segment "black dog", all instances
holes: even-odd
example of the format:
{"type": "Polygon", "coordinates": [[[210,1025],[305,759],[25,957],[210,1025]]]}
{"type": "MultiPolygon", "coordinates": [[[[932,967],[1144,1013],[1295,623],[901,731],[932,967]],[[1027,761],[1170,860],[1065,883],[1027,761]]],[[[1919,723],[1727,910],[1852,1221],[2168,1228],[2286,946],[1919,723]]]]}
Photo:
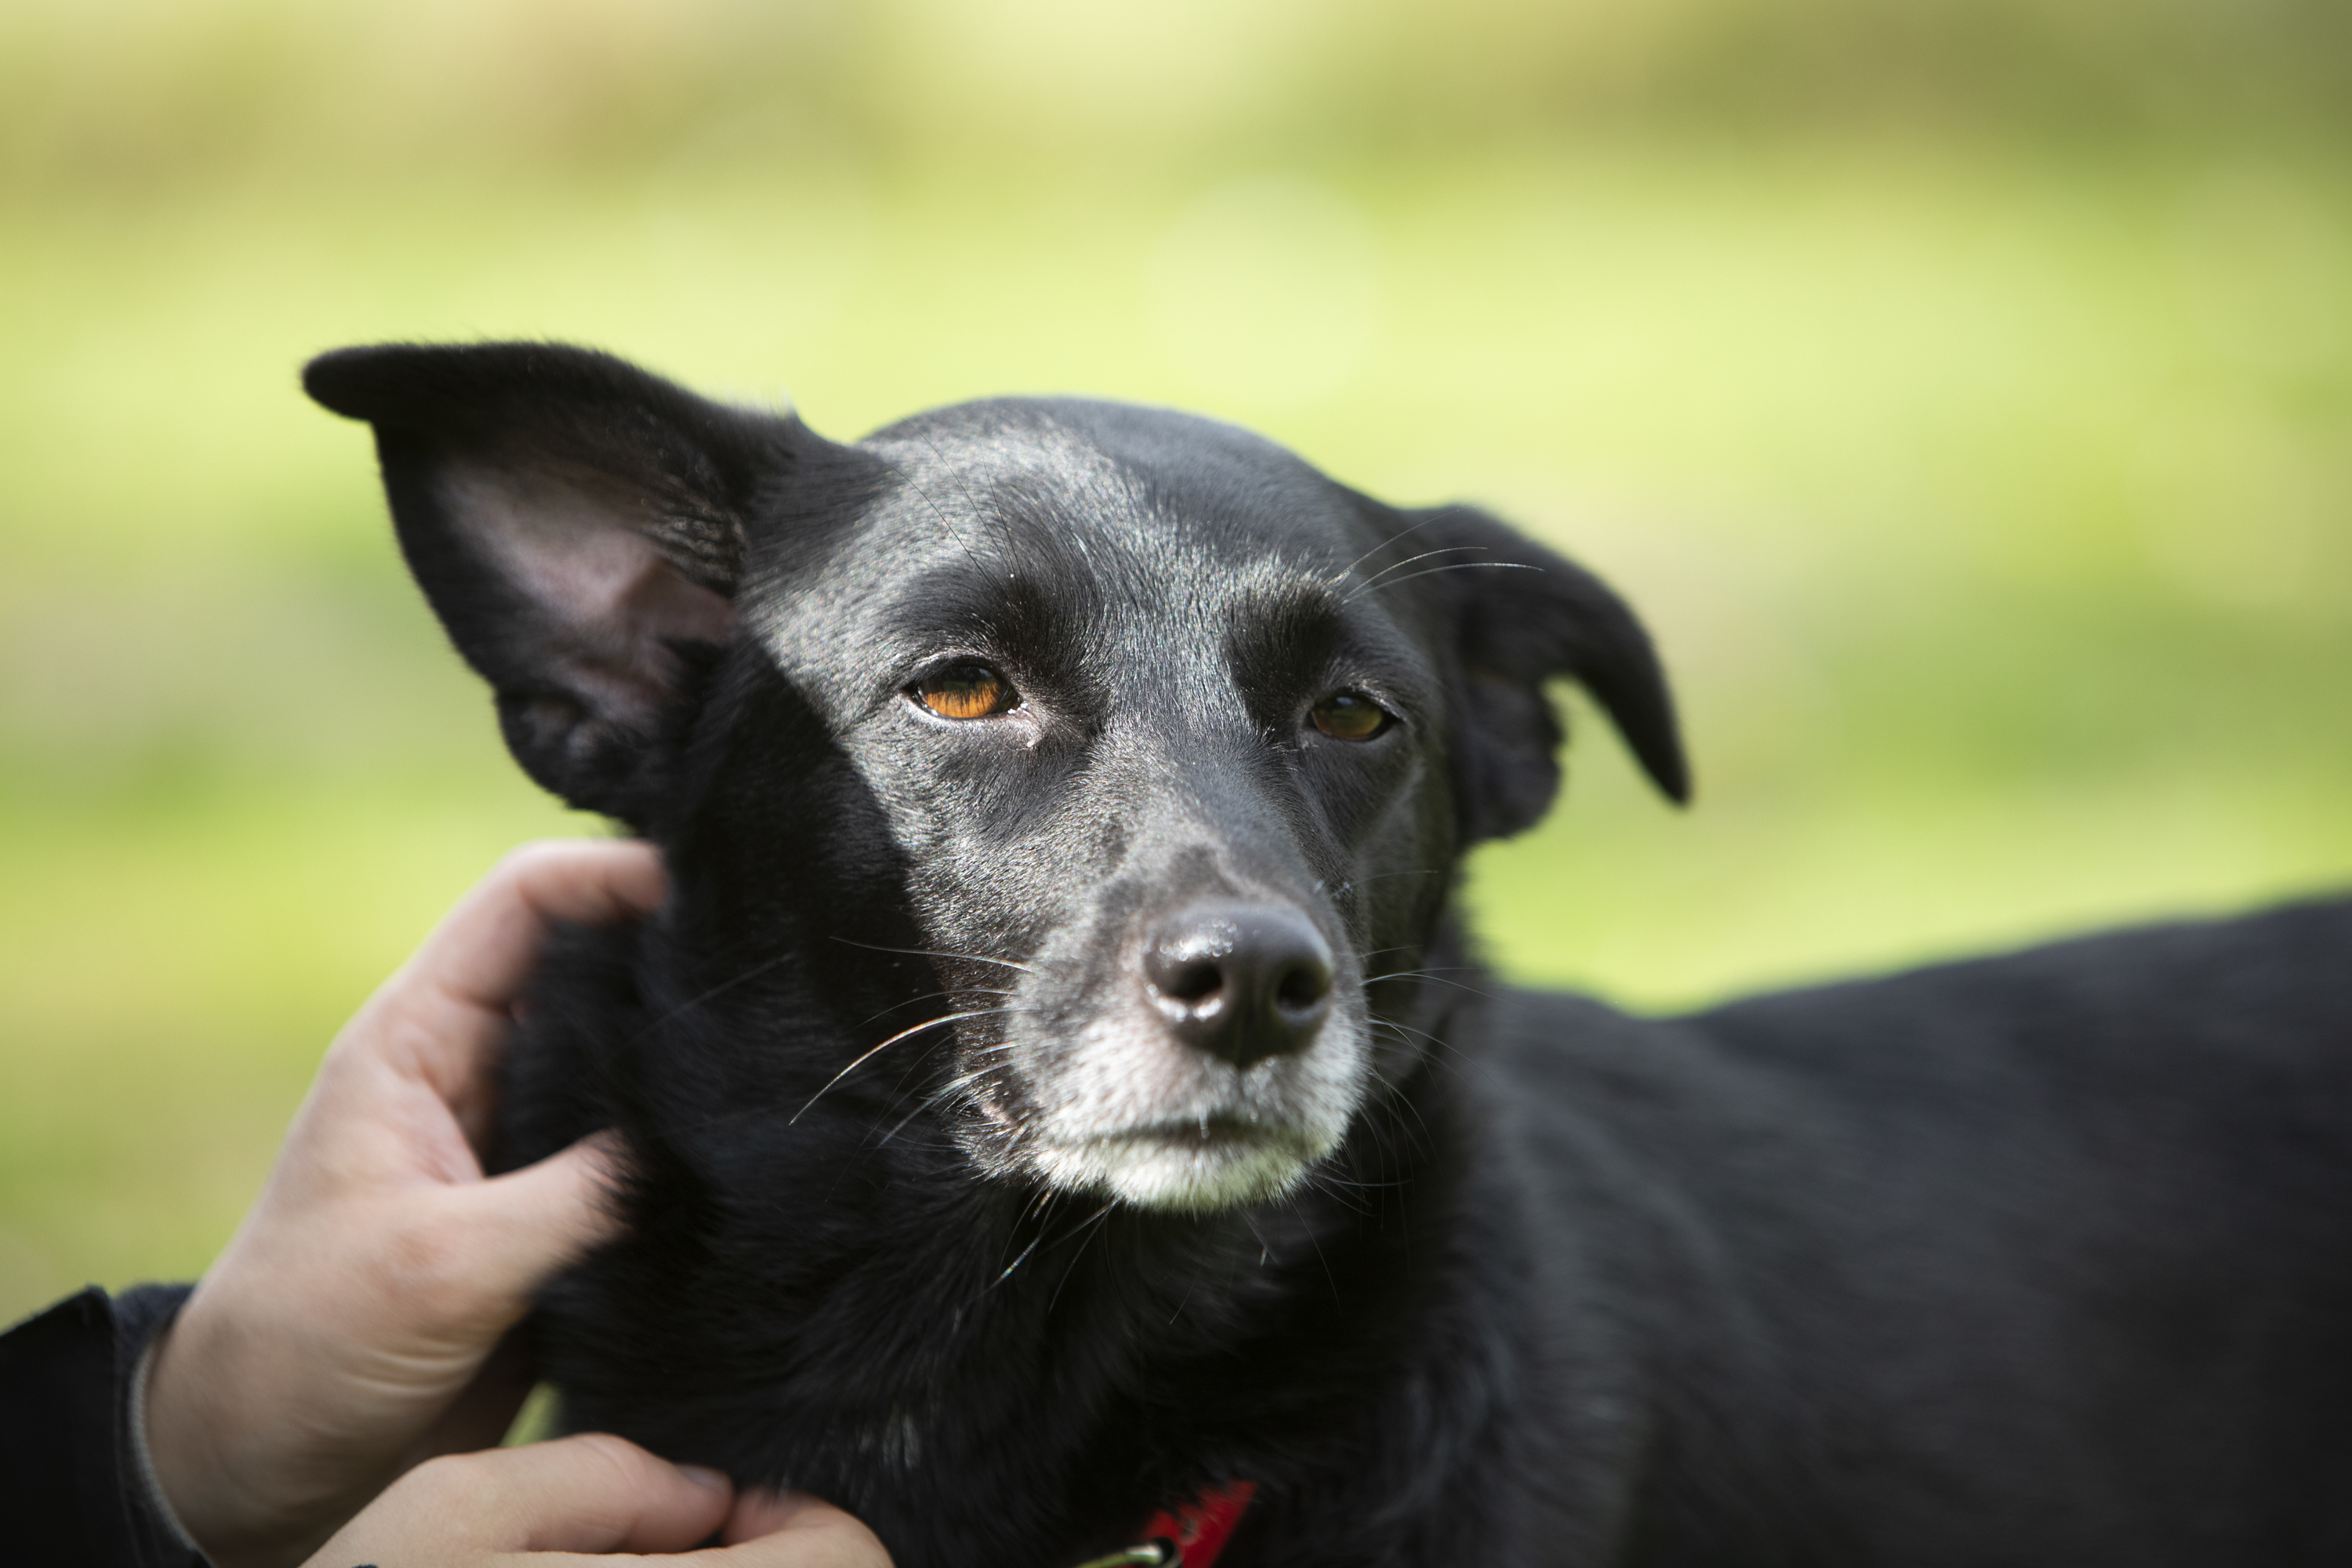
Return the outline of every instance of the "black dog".
{"type": "Polygon", "coordinates": [[[1467,970],[1449,904],[1465,846],[1529,826],[1558,786],[1549,679],[1581,681],[1667,795],[1686,790],[1670,698],[1643,630],[1593,578],[1471,509],[1391,510],[1239,430],[1179,415],[1079,401],[993,401],[923,416],[842,447],[786,418],[716,406],[608,357],[555,346],[347,350],[309,367],[312,395],[373,426],[402,547],[533,778],[661,845],[676,891],[658,921],[570,942],[510,1062],[504,1158],[528,1162],[600,1125],[623,1128],[641,1163],[633,1233],[548,1292],[537,1331],[570,1422],[850,1507],[908,1568],[1061,1568],[1162,1531],[1240,1564],[2279,1564],[2352,1562],[2352,903],[2126,934],[1660,1022],[1500,987],[1467,970]]]}

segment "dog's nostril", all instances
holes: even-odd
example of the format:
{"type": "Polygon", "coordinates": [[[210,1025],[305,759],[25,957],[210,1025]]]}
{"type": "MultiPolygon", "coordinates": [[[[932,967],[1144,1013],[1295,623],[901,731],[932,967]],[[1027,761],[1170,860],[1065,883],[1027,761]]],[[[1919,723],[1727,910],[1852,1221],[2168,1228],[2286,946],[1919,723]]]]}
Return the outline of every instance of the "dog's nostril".
{"type": "Polygon", "coordinates": [[[1213,961],[1199,961],[1176,966],[1166,981],[1156,983],[1158,989],[1172,999],[1190,1004],[1198,1004],[1215,994],[1225,984],[1220,966],[1213,961]]]}
{"type": "Polygon", "coordinates": [[[1276,1004],[1287,1012],[1298,1013],[1319,1005],[1329,994],[1332,977],[1328,965],[1297,962],[1286,969],[1281,975],[1276,993],[1276,1004]]]}
{"type": "Polygon", "coordinates": [[[1144,975],[1174,1032],[1187,1043],[1243,1068],[1268,1057],[1303,1051],[1327,1016],[1334,973],[1331,949],[1304,913],[1285,905],[1214,904],[1192,907],[1170,920],[1155,932],[1143,955],[1144,975]]]}

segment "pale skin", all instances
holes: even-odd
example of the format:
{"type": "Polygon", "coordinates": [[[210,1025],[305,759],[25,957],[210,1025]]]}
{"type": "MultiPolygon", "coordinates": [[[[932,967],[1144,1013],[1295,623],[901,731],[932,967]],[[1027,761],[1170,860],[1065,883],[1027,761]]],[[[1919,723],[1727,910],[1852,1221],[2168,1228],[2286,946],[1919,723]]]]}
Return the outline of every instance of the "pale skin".
{"type": "Polygon", "coordinates": [[[724,1477],[672,1466],[614,1436],[593,1436],[491,1453],[527,1390],[528,1372],[506,1339],[552,1273],[619,1231],[614,1146],[593,1138],[519,1172],[486,1177],[480,1160],[494,1109],[495,1067],[551,921],[599,923],[654,911],[667,887],[656,852],[637,843],[536,844],[509,855],[458,905],[347,1025],[329,1050],[258,1200],[156,1350],[147,1389],[146,1432],[159,1484],[189,1532],[221,1568],[343,1568],[375,1561],[462,1565],[566,1562],[569,1554],[681,1552],[719,1531],[730,1544],[676,1560],[746,1568],[887,1568],[880,1544],[849,1516],[808,1498],[736,1495],[724,1477]]]}
{"type": "Polygon", "coordinates": [[[323,1546],[307,1568],[355,1568],[362,1564],[461,1564],[467,1568],[539,1568],[634,1561],[719,1568],[888,1568],[889,1560],[872,1534],[849,1515],[809,1498],[737,1497],[717,1473],[673,1466],[614,1436],[593,1434],[524,1447],[435,1459],[410,1472],[323,1546]],[[688,1550],[723,1529],[724,1546],[698,1551],[688,1550]]]}

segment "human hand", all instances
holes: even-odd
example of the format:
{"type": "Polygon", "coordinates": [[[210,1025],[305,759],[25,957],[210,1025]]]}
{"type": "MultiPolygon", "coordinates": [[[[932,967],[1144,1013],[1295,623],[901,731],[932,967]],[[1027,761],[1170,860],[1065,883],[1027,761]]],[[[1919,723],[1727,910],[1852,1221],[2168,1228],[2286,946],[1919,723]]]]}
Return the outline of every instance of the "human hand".
{"type": "Polygon", "coordinates": [[[157,1348],[146,1396],[146,1430],[158,1482],[186,1529],[221,1568],[270,1568],[297,1562],[400,1472],[432,1456],[496,1443],[529,1386],[519,1356],[492,1354],[554,1270],[615,1234],[621,1222],[608,1196],[615,1149],[594,1137],[526,1169],[486,1180],[479,1157],[494,1115],[495,1064],[512,1025],[512,1005],[530,976],[552,921],[599,922],[656,909],[667,886],[656,852],[634,842],[560,842],[529,846],[506,857],[348,1023],[328,1052],[258,1200],[157,1348]]]}
{"type": "Polygon", "coordinates": [[[439,1568],[549,1568],[613,1563],[607,1552],[687,1552],[663,1561],[719,1568],[890,1568],[889,1557],[871,1532],[847,1514],[809,1497],[733,1496],[727,1479],[714,1472],[672,1466],[616,1436],[589,1435],[526,1447],[436,1459],[410,1472],[324,1545],[306,1568],[341,1568],[429,1563],[439,1568]],[[688,1552],[722,1527],[725,1547],[688,1552]]]}

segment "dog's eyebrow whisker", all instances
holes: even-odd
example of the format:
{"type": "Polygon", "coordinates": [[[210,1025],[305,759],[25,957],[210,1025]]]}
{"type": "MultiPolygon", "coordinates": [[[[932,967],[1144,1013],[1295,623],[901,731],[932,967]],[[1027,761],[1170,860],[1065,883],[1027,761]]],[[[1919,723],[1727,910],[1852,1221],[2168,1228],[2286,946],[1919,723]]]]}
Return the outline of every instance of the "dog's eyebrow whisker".
{"type": "Polygon", "coordinates": [[[863,1053],[828,1080],[787,1122],[788,1126],[795,1123],[804,1112],[851,1072],[885,1048],[920,1032],[963,1019],[1006,1013],[1022,1009],[998,1007],[974,1010],[943,1016],[922,1023],[892,1036],[863,1053]]]}
{"type": "MultiPolygon", "coordinates": [[[[982,504],[981,498],[955,468],[948,462],[933,437],[920,432],[915,437],[940,465],[947,479],[984,527],[994,522],[1005,544],[1010,543],[1010,530],[997,508],[982,504]]],[[[980,563],[960,534],[950,524],[950,531],[977,569],[980,563]]],[[[940,510],[932,503],[935,515],[940,510]]]]}
{"type": "MultiPolygon", "coordinates": [[[[922,482],[906,468],[897,468],[898,476],[914,494],[929,508],[944,531],[964,553],[976,571],[986,573],[971,546],[922,482]]],[[[953,479],[952,469],[936,444],[929,437],[919,437],[926,449],[953,479]]],[[[984,510],[977,506],[975,499],[958,479],[956,482],[967,503],[974,503],[974,511],[984,513],[984,510]]]]}
{"type": "MultiPolygon", "coordinates": [[[[1355,592],[1360,592],[1374,585],[1381,577],[1421,561],[1429,560],[1447,553],[1485,552],[1487,547],[1481,545],[1464,545],[1438,549],[1423,552],[1391,563],[1367,576],[1355,592]]],[[[1356,595],[1352,592],[1347,596],[1351,598],[1356,595]]]]}
{"type": "MultiPolygon", "coordinates": [[[[1401,578],[1391,575],[1416,563],[1451,553],[1492,553],[1486,546],[1471,545],[1453,547],[1423,552],[1389,564],[1367,575],[1341,596],[1339,603],[1343,606],[1364,594],[1423,574],[1410,572],[1401,578]]],[[[1483,565],[1490,563],[1450,563],[1439,567],[1426,568],[1432,571],[1467,565],[1483,565]]]]}
{"type": "Polygon", "coordinates": [[[1524,570],[1540,572],[1545,569],[1532,564],[1504,562],[1481,562],[1451,563],[1429,568],[1382,583],[1360,588],[1342,600],[1343,605],[1364,592],[1387,589],[1430,575],[1454,571],[1489,569],[1524,570]]]}
{"type": "Polygon", "coordinates": [[[1336,574],[1341,582],[1361,563],[1422,530],[1455,517],[1463,509],[1448,506],[1439,509],[1427,518],[1386,538],[1351,561],[1336,574]]]}
{"type": "Polygon", "coordinates": [[[863,942],[835,935],[829,940],[869,951],[899,954],[973,961],[1001,965],[1042,976],[1042,972],[1030,965],[982,954],[930,950],[906,949],[863,942]]]}

